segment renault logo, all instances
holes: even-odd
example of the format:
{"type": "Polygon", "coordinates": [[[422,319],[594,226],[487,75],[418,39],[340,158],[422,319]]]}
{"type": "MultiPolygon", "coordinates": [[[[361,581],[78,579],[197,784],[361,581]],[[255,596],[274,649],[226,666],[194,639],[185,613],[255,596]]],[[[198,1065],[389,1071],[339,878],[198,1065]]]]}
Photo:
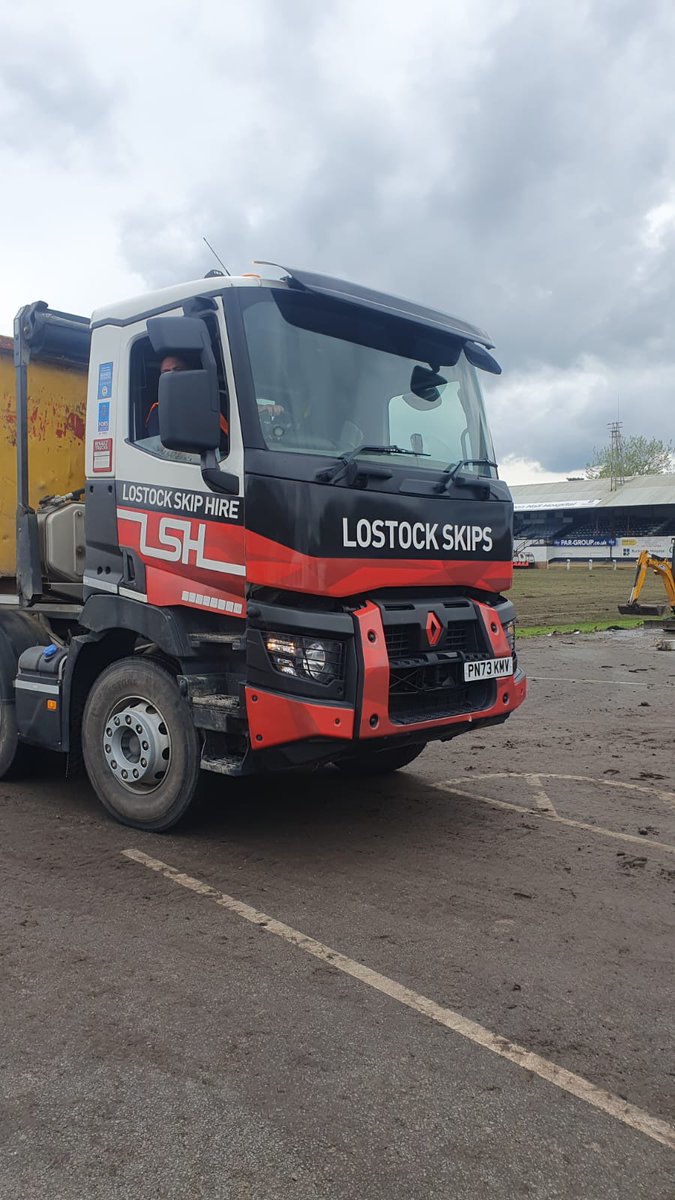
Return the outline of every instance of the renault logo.
{"type": "Polygon", "coordinates": [[[426,622],[426,632],[429,645],[434,647],[439,641],[443,631],[443,627],[439,619],[433,611],[429,611],[426,622]]]}

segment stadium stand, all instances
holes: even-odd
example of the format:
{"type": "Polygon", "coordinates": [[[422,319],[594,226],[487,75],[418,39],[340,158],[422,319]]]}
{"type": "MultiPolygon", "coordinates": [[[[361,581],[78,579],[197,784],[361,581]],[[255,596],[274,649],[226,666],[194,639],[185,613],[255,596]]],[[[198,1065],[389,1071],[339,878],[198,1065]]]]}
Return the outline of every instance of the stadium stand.
{"type": "Polygon", "coordinates": [[[515,509],[515,544],[518,551],[532,550],[538,563],[571,557],[595,558],[601,560],[616,558],[634,559],[646,547],[656,554],[670,555],[675,531],[675,474],[634,477],[612,491],[611,480],[572,480],[560,483],[518,485],[511,488],[515,509]]]}

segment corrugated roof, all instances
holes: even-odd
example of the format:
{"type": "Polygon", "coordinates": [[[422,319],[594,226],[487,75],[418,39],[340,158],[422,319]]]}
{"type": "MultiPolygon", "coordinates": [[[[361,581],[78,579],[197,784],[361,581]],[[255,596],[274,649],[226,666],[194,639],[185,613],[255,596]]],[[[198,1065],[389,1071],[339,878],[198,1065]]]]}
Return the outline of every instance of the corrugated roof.
{"type": "Polygon", "coordinates": [[[510,488],[517,511],[552,509],[614,507],[620,508],[638,506],[675,505],[675,474],[658,474],[646,476],[635,476],[612,492],[610,479],[586,480],[576,480],[564,482],[515,485],[510,488]]]}

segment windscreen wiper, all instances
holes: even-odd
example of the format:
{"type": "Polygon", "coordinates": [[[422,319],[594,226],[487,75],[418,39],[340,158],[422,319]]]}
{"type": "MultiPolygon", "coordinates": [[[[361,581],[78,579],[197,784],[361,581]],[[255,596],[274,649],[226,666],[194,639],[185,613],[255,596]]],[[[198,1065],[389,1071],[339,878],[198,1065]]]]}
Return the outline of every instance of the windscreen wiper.
{"type": "Polygon", "coordinates": [[[361,463],[357,461],[359,455],[366,454],[403,454],[418,457],[417,452],[393,445],[379,445],[363,444],[341,456],[335,465],[317,472],[314,477],[316,481],[327,483],[334,483],[344,478],[348,486],[353,486],[359,476],[377,479],[388,479],[392,477],[392,472],[378,468],[366,463],[361,463]]]}
{"type": "Polygon", "coordinates": [[[447,490],[449,484],[454,483],[459,486],[475,487],[489,495],[491,488],[491,477],[476,475],[472,473],[465,473],[461,468],[475,466],[485,466],[496,470],[498,465],[495,461],[484,459],[463,459],[454,464],[449,464],[435,488],[436,492],[443,493],[447,490]]]}

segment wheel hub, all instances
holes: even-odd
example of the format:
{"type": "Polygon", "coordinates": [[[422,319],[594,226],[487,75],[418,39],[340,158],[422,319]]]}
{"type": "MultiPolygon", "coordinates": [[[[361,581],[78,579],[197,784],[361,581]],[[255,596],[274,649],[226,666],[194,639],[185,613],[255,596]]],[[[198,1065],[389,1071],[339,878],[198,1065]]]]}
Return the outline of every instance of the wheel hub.
{"type": "Polygon", "coordinates": [[[171,760],[171,744],[167,726],[159,709],[143,697],[128,697],[119,702],[111,711],[105,724],[103,742],[104,756],[110,770],[120,784],[132,792],[151,792],[160,785],[169,768],[171,760]]]}

